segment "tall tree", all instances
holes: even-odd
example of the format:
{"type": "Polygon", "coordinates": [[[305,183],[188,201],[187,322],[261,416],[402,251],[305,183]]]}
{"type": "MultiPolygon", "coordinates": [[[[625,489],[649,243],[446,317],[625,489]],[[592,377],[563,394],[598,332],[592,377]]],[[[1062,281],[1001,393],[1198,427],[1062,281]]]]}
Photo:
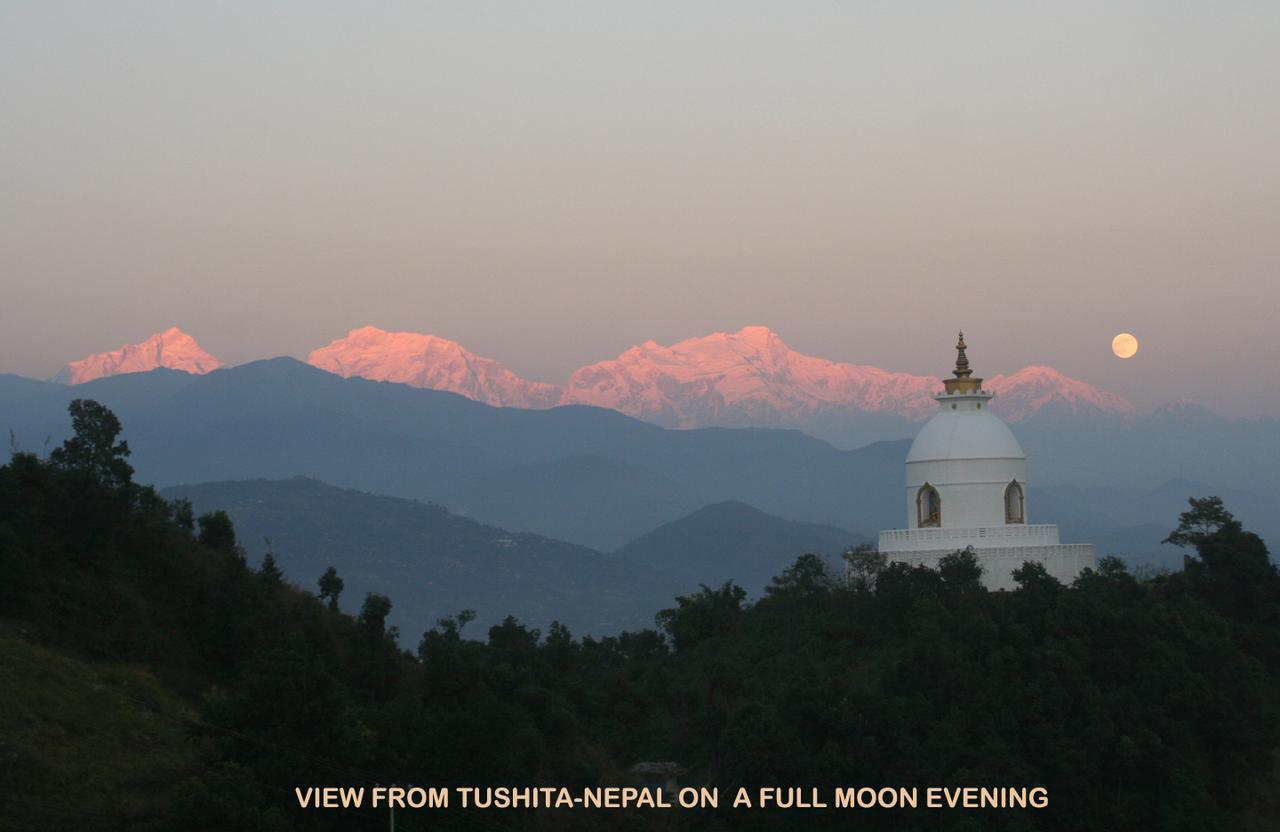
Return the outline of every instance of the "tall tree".
{"type": "Polygon", "coordinates": [[[122,431],[121,423],[112,411],[95,401],[86,399],[74,399],[67,408],[71,416],[74,435],[50,454],[50,462],[58,468],[86,473],[108,489],[121,489],[131,484],[134,470],[127,460],[131,453],[126,441],[116,441],[122,431]]]}
{"type": "Polygon", "coordinates": [[[330,565],[318,580],[319,596],[320,600],[327,600],[329,609],[336,611],[339,609],[339,598],[345,587],[343,579],[339,576],[335,567],[330,565]]]}
{"type": "Polygon", "coordinates": [[[284,577],[283,572],[280,568],[272,551],[268,549],[263,558],[259,573],[266,583],[272,585],[277,585],[281,583],[284,577]]]}
{"type": "Polygon", "coordinates": [[[229,552],[234,552],[237,546],[237,542],[233,523],[225,510],[218,510],[201,515],[198,520],[199,531],[198,536],[200,542],[209,547],[229,552]]]}
{"type": "Polygon", "coordinates": [[[964,549],[945,556],[939,560],[938,571],[948,589],[964,591],[978,591],[982,589],[981,578],[983,569],[971,545],[964,549]]]}
{"type": "Polygon", "coordinates": [[[362,607],[358,620],[371,632],[380,636],[386,631],[385,622],[392,608],[392,602],[387,596],[376,593],[368,593],[362,607]]]}
{"type": "Polygon", "coordinates": [[[176,523],[182,528],[191,531],[195,529],[195,517],[192,502],[188,499],[180,498],[172,501],[173,511],[173,517],[176,523]]]}
{"type": "Polygon", "coordinates": [[[875,549],[872,545],[864,543],[844,552],[843,556],[846,566],[846,579],[851,589],[869,591],[875,588],[876,580],[887,564],[887,556],[875,549]]]}
{"type": "Polygon", "coordinates": [[[1200,546],[1221,530],[1231,528],[1238,528],[1239,524],[1225,507],[1221,498],[1216,496],[1200,498],[1189,498],[1189,510],[1179,514],[1179,525],[1162,542],[1182,546],[1200,546]]]}

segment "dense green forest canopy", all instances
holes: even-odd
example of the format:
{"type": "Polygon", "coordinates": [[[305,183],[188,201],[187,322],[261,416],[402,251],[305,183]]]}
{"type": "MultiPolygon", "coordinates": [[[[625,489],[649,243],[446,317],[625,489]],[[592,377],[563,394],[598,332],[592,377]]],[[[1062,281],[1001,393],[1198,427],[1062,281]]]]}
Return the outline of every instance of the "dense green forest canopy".
{"type": "Polygon", "coordinates": [[[273,559],[247,564],[225,512],[202,514],[134,482],[116,417],[91,401],[71,405],[76,436],[45,458],[18,452],[0,470],[0,781],[8,828],[47,828],[55,822],[108,829],[379,829],[389,820],[370,811],[306,812],[297,809],[294,786],[393,783],[429,785],[589,785],[627,782],[637,761],[675,761],[683,783],[720,786],[1043,785],[1051,802],[1047,811],[815,811],[666,811],[407,812],[396,818],[399,829],[740,829],[834,828],[903,829],[1274,829],[1280,678],[1280,581],[1263,544],[1213,498],[1192,501],[1169,540],[1188,549],[1185,570],[1139,579],[1109,557],[1065,587],[1034,563],[1021,569],[1014,593],[986,592],[973,555],[957,552],[936,571],[855,558],[855,581],[835,580],[817,557],[800,557],[755,604],[733,583],[677,598],[650,629],[602,639],[576,638],[560,624],[541,633],[511,618],[483,634],[468,632],[471,615],[462,610],[426,633],[399,633],[385,623],[395,598],[369,594],[354,617],[336,611],[345,584],[337,573],[283,576],[273,559]]]}

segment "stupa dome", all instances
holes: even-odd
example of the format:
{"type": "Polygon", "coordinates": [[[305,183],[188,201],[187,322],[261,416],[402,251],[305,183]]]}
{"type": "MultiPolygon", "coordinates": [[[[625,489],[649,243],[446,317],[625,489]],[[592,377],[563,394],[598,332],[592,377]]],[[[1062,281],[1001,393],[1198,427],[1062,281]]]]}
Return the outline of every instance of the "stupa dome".
{"type": "Polygon", "coordinates": [[[998,459],[1025,459],[1024,451],[1008,426],[987,408],[957,407],[956,410],[945,409],[930,419],[917,435],[907,455],[906,463],[958,460],[998,459]]]}

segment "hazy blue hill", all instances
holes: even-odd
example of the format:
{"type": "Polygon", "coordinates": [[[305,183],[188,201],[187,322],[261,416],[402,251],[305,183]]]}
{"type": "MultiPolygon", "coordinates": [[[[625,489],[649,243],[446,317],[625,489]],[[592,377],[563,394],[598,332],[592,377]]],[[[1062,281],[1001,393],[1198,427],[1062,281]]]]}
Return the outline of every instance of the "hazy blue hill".
{"type": "Polygon", "coordinates": [[[204,377],[164,367],[145,372],[124,374],[97,379],[77,385],[62,386],[58,392],[59,399],[68,401],[75,398],[114,399],[126,404],[130,413],[135,414],[159,403],[169,400],[180,391],[204,381],[204,377]]]}
{"type": "MultiPolygon", "coordinates": [[[[96,399],[109,407],[124,421],[145,418],[153,407],[164,407],[182,389],[201,380],[199,376],[168,369],[158,369],[143,373],[123,374],[76,385],[68,385],[51,382],[36,382],[35,395],[12,398],[0,397],[0,427],[13,430],[20,444],[30,448],[50,435],[56,443],[70,435],[71,427],[66,415],[67,403],[78,398],[96,399]]],[[[132,431],[140,436],[143,431],[132,431]]]]}
{"type": "Polygon", "coordinates": [[[850,529],[865,534],[874,534],[882,529],[898,527],[905,523],[905,475],[903,465],[911,440],[894,440],[874,443],[859,449],[808,455],[795,455],[788,459],[772,460],[758,471],[713,491],[705,489],[701,492],[717,495],[716,500],[738,500],[780,517],[850,529]]]}
{"type": "Polygon", "coordinates": [[[825,440],[842,449],[854,449],[873,442],[915,437],[923,422],[911,420],[896,414],[853,411],[845,406],[815,413],[803,423],[788,426],[825,440]]]}
{"type": "Polygon", "coordinates": [[[808,553],[827,555],[836,567],[840,566],[840,552],[865,540],[841,528],[786,520],[768,514],[742,502],[728,501],[707,506],[683,518],[663,525],[623,546],[617,554],[634,563],[678,576],[686,584],[704,584],[715,587],[731,579],[756,595],[800,555],[808,553]]]}
{"type": "Polygon", "coordinates": [[[1266,539],[1275,539],[1280,536],[1280,498],[1264,492],[1237,488],[1222,484],[1214,484],[1182,478],[1176,478],[1165,482],[1155,489],[1140,492],[1135,499],[1133,511],[1150,519],[1171,516],[1170,512],[1186,511],[1188,496],[1220,495],[1230,507],[1235,516],[1266,539]]]}
{"type": "Polygon", "coordinates": [[[252,478],[279,479],[301,474],[348,487],[401,496],[440,501],[457,486],[508,467],[511,462],[483,448],[398,434],[348,415],[311,407],[299,407],[292,410],[198,425],[182,430],[155,430],[134,443],[136,468],[160,484],[252,478]]]}
{"type": "Polygon", "coordinates": [[[346,583],[342,609],[357,610],[366,592],[387,594],[395,603],[391,623],[399,625],[410,647],[441,617],[469,608],[477,610],[476,633],[481,633],[510,613],[529,625],[544,628],[556,618],[578,633],[607,633],[652,626],[653,615],[685,587],[677,581],[626,560],[537,535],[510,532],[451,513],[441,506],[333,487],[309,478],[207,483],[165,489],[164,496],[190,498],[198,512],[222,507],[229,512],[251,563],[260,563],[268,538],[286,578],[314,592],[316,579],[332,564],[346,583]]]}
{"type": "Polygon", "coordinates": [[[210,373],[200,384],[181,392],[165,405],[166,418],[183,420],[193,424],[278,415],[306,407],[344,415],[395,435],[481,448],[516,465],[612,447],[637,454],[660,443],[666,431],[608,410],[580,407],[541,411],[489,407],[456,394],[358,378],[345,379],[288,358],[277,358],[210,373]]]}
{"type": "Polygon", "coordinates": [[[880,468],[885,448],[897,443],[881,443],[852,451],[839,451],[830,445],[794,431],[763,429],[711,429],[672,432],[675,455],[636,461],[681,482],[710,502],[732,500],[747,502],[772,513],[815,522],[843,522],[871,490],[861,488],[872,480],[891,489],[902,480],[902,463],[908,442],[900,445],[903,450],[890,470],[880,468]]]}
{"type": "MultiPolygon", "coordinates": [[[[493,497],[493,511],[469,498],[466,509],[477,516],[530,517],[521,503],[543,506],[538,517],[559,517],[573,522],[557,526],[569,540],[621,542],[709,502],[738,498],[778,514],[814,521],[842,520],[876,502],[885,471],[863,470],[864,452],[843,452],[797,431],[762,429],[665,430],[608,410],[578,406],[537,411],[490,407],[451,393],[336,376],[283,357],[197,376],[163,371],[103,379],[29,400],[0,403],[0,428],[13,427],[24,447],[38,448],[48,434],[60,442],[67,430],[65,403],[77,395],[95,398],[114,410],[125,424],[139,478],[163,485],[220,479],[277,478],[306,474],[340,485],[402,496],[440,500],[461,495],[474,486],[493,497]],[[593,511],[584,513],[575,501],[594,495],[593,511]],[[564,475],[560,481],[538,479],[530,470],[564,475]],[[591,468],[580,461],[589,456],[608,462],[591,468]]],[[[900,459],[886,473],[892,482],[901,479],[900,459]]]]}
{"type": "Polygon", "coordinates": [[[1093,542],[1099,554],[1115,554],[1134,564],[1146,563],[1180,569],[1183,550],[1160,543],[1170,530],[1168,519],[1186,510],[1188,497],[1221,496],[1232,512],[1264,539],[1270,541],[1280,539],[1280,501],[1268,494],[1217,486],[1184,479],[1172,479],[1154,489],[1137,491],[1116,488],[1067,486],[1032,487],[1029,496],[1031,522],[1056,522],[1065,542],[1093,542]]]}
{"type": "Polygon", "coordinates": [[[578,406],[539,411],[491,407],[452,393],[356,378],[344,379],[289,358],[276,358],[224,369],[199,377],[166,371],[114,377],[71,388],[55,399],[46,397],[28,407],[12,406],[0,412],[6,422],[22,426],[33,421],[65,428],[64,403],[77,396],[94,397],[118,413],[132,436],[160,430],[178,432],[203,426],[275,416],[307,408],[341,414],[397,435],[482,447],[516,465],[586,454],[596,454],[676,471],[700,468],[707,460],[748,462],[834,452],[830,445],[798,432],[756,429],[689,431],[666,430],[606,409],[578,406]]]}
{"type": "MultiPolygon", "coordinates": [[[[111,408],[126,426],[125,435],[134,450],[132,461],[141,477],[161,485],[221,479],[274,478],[307,475],[350,486],[403,495],[435,499],[467,477],[480,477],[512,463],[484,448],[392,430],[367,416],[384,403],[366,393],[366,381],[348,388],[344,380],[291,359],[273,359],[200,376],[166,369],[109,377],[74,386],[50,385],[56,389],[46,395],[12,403],[0,402],[1,425],[13,428],[21,446],[30,450],[40,447],[51,433],[55,444],[67,435],[66,404],[74,398],[94,398],[111,408]]],[[[448,412],[451,407],[481,406],[453,394],[418,391],[425,394],[430,412],[448,412]]]]}
{"type": "Polygon", "coordinates": [[[1274,475],[1280,464],[1280,424],[1273,420],[1228,420],[1196,405],[1168,405],[1147,416],[1126,420],[1085,420],[1049,422],[1030,420],[1013,426],[1033,466],[1032,483],[1145,490],[1170,480],[1187,479],[1280,497],[1280,482],[1274,475]]]}
{"type": "Polygon", "coordinates": [[[859,449],[841,452],[842,476],[837,494],[847,502],[834,508],[844,509],[827,515],[827,521],[868,534],[876,534],[879,530],[902,527],[905,523],[905,459],[912,440],[895,440],[875,443],[859,449]]]}
{"type": "Polygon", "coordinates": [[[506,527],[531,530],[610,551],[659,526],[712,503],[732,501],[759,506],[770,513],[800,521],[854,529],[868,535],[905,523],[903,461],[910,441],[882,442],[855,451],[813,450],[804,445],[791,451],[764,448],[759,454],[742,453],[742,445],[726,443],[775,432],[744,432],[728,429],[711,429],[704,431],[673,432],[689,452],[676,462],[654,457],[651,467],[594,456],[571,457],[502,471],[442,501],[468,515],[506,527]]]}
{"type": "Polygon", "coordinates": [[[0,373],[0,401],[11,401],[31,398],[57,392],[65,386],[54,382],[42,381],[8,373],[0,373]]]}
{"type": "Polygon", "coordinates": [[[590,455],[570,457],[502,471],[445,500],[449,505],[461,513],[505,527],[527,530],[578,542],[603,551],[613,551],[628,540],[671,519],[689,513],[705,503],[679,483],[643,467],[590,455]]]}

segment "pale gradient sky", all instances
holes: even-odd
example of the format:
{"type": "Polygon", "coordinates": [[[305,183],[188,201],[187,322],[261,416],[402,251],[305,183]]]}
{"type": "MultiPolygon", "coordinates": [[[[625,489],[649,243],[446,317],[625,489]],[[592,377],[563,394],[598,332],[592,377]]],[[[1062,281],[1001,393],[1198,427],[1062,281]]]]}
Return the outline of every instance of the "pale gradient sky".
{"type": "Polygon", "coordinates": [[[802,352],[926,374],[946,371],[956,326],[969,333],[975,367],[986,376],[1044,362],[1148,406],[1172,399],[1196,400],[1230,415],[1280,415],[1280,371],[1275,320],[1280,298],[1280,3],[1251,3],[494,3],[39,3],[0,4],[0,370],[47,378],[65,362],[178,324],[226,362],[306,352],[360,325],[433,332],[547,382],[650,338],[666,343],[719,329],[766,323],[802,352]],[[1110,337],[1127,328],[1143,341],[1138,358],[1123,362],[1109,355],[1110,337]]]}

